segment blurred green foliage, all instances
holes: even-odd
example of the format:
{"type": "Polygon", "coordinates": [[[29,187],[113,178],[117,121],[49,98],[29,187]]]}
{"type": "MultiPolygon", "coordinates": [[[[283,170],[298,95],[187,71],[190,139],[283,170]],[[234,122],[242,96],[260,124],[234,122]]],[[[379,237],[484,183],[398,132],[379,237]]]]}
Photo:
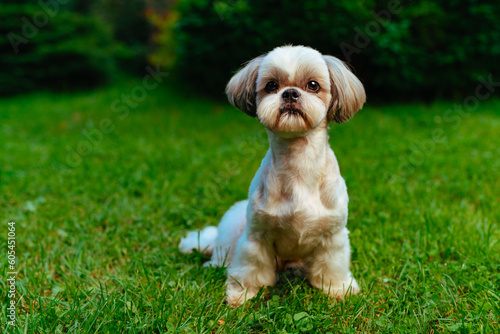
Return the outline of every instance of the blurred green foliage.
{"type": "Polygon", "coordinates": [[[317,49],[322,53],[334,55],[350,63],[364,83],[370,97],[396,99],[421,98],[425,99],[457,97],[472,94],[479,76],[500,73],[500,30],[495,28],[499,21],[500,5],[498,1],[453,0],[441,2],[426,0],[419,1],[341,0],[290,1],[282,0],[220,0],[214,1],[190,0],[180,2],[177,9],[180,13],[180,18],[176,26],[177,62],[179,77],[196,86],[198,90],[212,96],[222,96],[225,84],[232,74],[243,63],[282,44],[303,44],[317,49]]]}
{"type": "Polygon", "coordinates": [[[112,55],[116,48],[109,30],[103,22],[91,16],[86,16],[68,9],[63,6],[42,8],[37,4],[24,4],[5,4],[0,7],[0,35],[7,37],[0,40],[0,57],[2,64],[2,71],[0,75],[0,94],[5,95],[20,93],[39,88],[65,90],[76,88],[93,86],[106,81],[114,69],[114,59],[112,55]]]}
{"type": "Polygon", "coordinates": [[[166,10],[158,11],[152,11],[154,10],[147,11],[147,16],[148,20],[154,28],[151,38],[154,45],[155,46],[151,53],[148,55],[148,59],[151,64],[159,66],[163,68],[171,68],[175,66],[177,57],[176,56],[177,41],[175,28],[180,18],[180,12],[173,6],[166,10]]]}
{"type": "Polygon", "coordinates": [[[0,34],[6,38],[0,39],[0,61],[2,69],[0,76],[0,95],[17,94],[36,89],[50,89],[62,91],[92,87],[109,81],[119,68],[137,73],[145,68],[149,45],[150,25],[144,15],[145,2],[141,0],[100,0],[92,2],[77,0],[7,1],[0,6],[0,34]]]}
{"type": "Polygon", "coordinates": [[[325,54],[331,54],[351,64],[365,85],[370,100],[380,99],[389,100],[456,98],[473,94],[479,76],[496,78],[500,73],[500,30],[495,28],[500,20],[500,3],[494,0],[403,1],[393,0],[310,0],[294,2],[282,0],[98,0],[92,2],[81,0],[3,0],[0,11],[0,67],[0,95],[7,95],[38,89],[66,90],[83,87],[91,87],[108,81],[119,68],[142,75],[147,62],[167,69],[199,93],[222,98],[226,82],[244,62],[283,44],[300,44],[310,46],[325,54]]]}
{"type": "MultiPolygon", "coordinates": [[[[148,8],[145,0],[95,0],[91,8],[92,12],[108,24],[112,32],[113,38],[122,45],[120,52],[116,55],[120,68],[130,72],[143,75],[144,69],[147,64],[147,58],[150,51],[150,37],[152,33],[152,26],[148,21],[146,15],[148,8]]],[[[151,0],[148,3],[152,3],[155,1],[151,0]]]]}

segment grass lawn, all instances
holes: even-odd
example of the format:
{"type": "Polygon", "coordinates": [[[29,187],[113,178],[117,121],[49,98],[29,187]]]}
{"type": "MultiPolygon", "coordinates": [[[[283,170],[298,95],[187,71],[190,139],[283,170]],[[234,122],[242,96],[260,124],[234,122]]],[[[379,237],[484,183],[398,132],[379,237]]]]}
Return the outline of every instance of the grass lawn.
{"type": "Polygon", "coordinates": [[[350,196],[349,230],[353,252],[352,270],[362,289],[361,294],[344,301],[333,301],[297,277],[281,277],[279,284],[262,292],[263,297],[234,310],[224,304],[225,269],[202,268],[205,258],[200,254],[182,255],[177,249],[180,238],[189,230],[217,224],[224,212],[236,201],[246,198],[248,186],[267,149],[267,138],[261,124],[223,102],[203,101],[163,85],[152,91],[132,108],[119,99],[143,81],[128,79],[119,84],[93,92],[61,95],[43,93],[0,100],[0,205],[1,333],[6,333],[7,283],[7,221],[16,221],[17,313],[18,333],[355,333],[443,333],[498,333],[500,329],[500,245],[499,240],[500,100],[484,101],[467,116],[448,111],[453,103],[378,106],[369,104],[348,123],[332,126],[329,139],[338,159],[350,196]]]}

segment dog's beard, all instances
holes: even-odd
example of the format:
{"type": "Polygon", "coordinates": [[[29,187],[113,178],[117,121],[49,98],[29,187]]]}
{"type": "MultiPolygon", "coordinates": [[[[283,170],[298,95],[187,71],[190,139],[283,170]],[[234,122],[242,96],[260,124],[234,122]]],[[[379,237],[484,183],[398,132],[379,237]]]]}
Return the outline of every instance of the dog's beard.
{"type": "Polygon", "coordinates": [[[270,130],[276,133],[294,133],[298,134],[306,132],[317,126],[326,115],[326,108],[319,98],[310,99],[304,98],[300,102],[292,103],[281,101],[272,96],[258,100],[258,107],[257,114],[260,122],[270,130]]]}
{"type": "Polygon", "coordinates": [[[288,104],[281,107],[277,116],[274,124],[271,130],[275,132],[303,132],[309,130],[312,126],[311,121],[307,115],[303,112],[300,106],[292,105],[288,104]]]}

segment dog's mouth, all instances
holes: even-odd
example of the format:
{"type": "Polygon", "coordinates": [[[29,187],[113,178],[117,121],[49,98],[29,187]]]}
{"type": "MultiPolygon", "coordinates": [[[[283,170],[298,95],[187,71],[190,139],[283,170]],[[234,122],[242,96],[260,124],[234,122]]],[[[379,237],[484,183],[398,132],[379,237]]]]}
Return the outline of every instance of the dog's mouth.
{"type": "Polygon", "coordinates": [[[288,107],[280,109],[280,116],[286,114],[299,116],[303,118],[304,116],[303,112],[300,109],[291,107],[288,107]]]}
{"type": "Polygon", "coordinates": [[[312,128],[311,121],[307,115],[303,112],[301,108],[298,108],[292,104],[286,104],[279,109],[280,113],[277,117],[273,128],[278,131],[280,127],[287,123],[291,123],[297,125],[301,123],[296,123],[300,118],[303,122],[301,127],[305,126],[306,130],[312,128]],[[297,121],[292,121],[295,119],[297,121]]]}
{"type": "Polygon", "coordinates": [[[281,105],[279,118],[286,115],[287,116],[298,116],[302,118],[306,121],[307,121],[306,117],[302,110],[300,103],[292,102],[286,102],[281,105]]]}

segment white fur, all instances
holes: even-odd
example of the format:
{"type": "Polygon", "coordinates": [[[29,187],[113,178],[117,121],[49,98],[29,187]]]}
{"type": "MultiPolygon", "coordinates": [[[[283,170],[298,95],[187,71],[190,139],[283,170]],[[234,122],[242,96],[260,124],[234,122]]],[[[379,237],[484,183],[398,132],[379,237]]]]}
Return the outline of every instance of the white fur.
{"type": "Polygon", "coordinates": [[[181,252],[186,253],[190,253],[194,249],[207,254],[212,254],[216,240],[217,234],[217,228],[213,226],[208,226],[200,232],[194,231],[188,233],[186,237],[181,239],[179,246],[181,252]]]}
{"type": "Polygon", "coordinates": [[[326,64],[322,59],[322,55],[318,51],[308,47],[300,46],[283,46],[275,49],[264,58],[260,66],[259,71],[260,76],[257,80],[257,85],[261,84],[263,83],[259,80],[265,72],[270,70],[271,68],[278,67],[286,70],[289,74],[288,80],[293,81],[295,78],[295,74],[299,72],[303,64],[315,64],[328,78],[328,70],[326,64]]]}
{"type": "Polygon", "coordinates": [[[234,204],[225,214],[222,218],[217,230],[217,237],[215,241],[215,245],[211,260],[204,265],[220,266],[229,265],[227,261],[233,258],[235,250],[235,246],[243,231],[246,225],[246,212],[248,204],[247,200],[234,204]]]}
{"type": "Polygon", "coordinates": [[[339,60],[333,60],[310,48],[285,46],[274,50],[268,54],[255,59],[233,77],[227,88],[228,98],[234,105],[257,118],[267,128],[270,147],[250,186],[248,201],[238,202],[225,214],[218,227],[217,238],[211,247],[201,242],[197,244],[193,241],[196,236],[192,231],[180,244],[181,251],[186,251],[187,246],[214,251],[208,265],[228,267],[227,302],[236,307],[256,295],[261,287],[275,285],[277,267],[286,262],[301,263],[311,285],[322,290],[331,297],[342,298],[347,294],[359,293],[359,286],[350,271],[350,247],[347,228],[348,200],[346,185],[340,174],[336,158],[328,143],[327,125],[329,121],[345,121],[360,109],[365,100],[364,91],[360,82],[339,60]],[[301,95],[297,106],[310,121],[310,125],[303,119],[280,109],[283,104],[282,92],[288,88],[295,88],[301,95]],[[277,92],[272,93],[264,92],[265,85],[276,69],[286,73],[277,92]],[[308,91],[300,76],[310,76],[321,85],[321,93],[308,91]]]}

